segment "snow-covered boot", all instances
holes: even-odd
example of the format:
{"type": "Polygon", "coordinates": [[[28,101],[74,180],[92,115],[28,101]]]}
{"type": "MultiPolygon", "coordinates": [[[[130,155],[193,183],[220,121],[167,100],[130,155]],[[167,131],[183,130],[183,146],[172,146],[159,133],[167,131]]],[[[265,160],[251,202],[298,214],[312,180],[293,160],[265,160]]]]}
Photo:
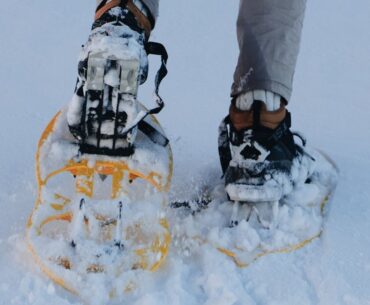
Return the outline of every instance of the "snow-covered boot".
{"type": "Polygon", "coordinates": [[[148,68],[148,39],[154,23],[149,11],[140,0],[112,0],[102,2],[97,9],[92,31],[87,42],[83,47],[80,55],[78,69],[78,78],[74,95],[68,109],[67,119],[70,130],[79,143],[81,152],[86,153],[127,156],[133,154],[133,143],[135,139],[138,124],[146,114],[140,114],[137,98],[138,86],[146,81],[148,68]]]}
{"type": "Polygon", "coordinates": [[[220,125],[219,136],[219,151],[221,163],[223,169],[227,193],[231,200],[238,202],[262,202],[277,201],[292,191],[295,185],[306,181],[312,172],[314,161],[304,150],[305,140],[300,136],[303,146],[296,144],[293,138],[298,134],[290,132],[291,122],[291,116],[283,104],[275,111],[267,111],[265,103],[255,100],[248,111],[242,111],[237,108],[234,100],[230,108],[230,113],[220,125]]]}

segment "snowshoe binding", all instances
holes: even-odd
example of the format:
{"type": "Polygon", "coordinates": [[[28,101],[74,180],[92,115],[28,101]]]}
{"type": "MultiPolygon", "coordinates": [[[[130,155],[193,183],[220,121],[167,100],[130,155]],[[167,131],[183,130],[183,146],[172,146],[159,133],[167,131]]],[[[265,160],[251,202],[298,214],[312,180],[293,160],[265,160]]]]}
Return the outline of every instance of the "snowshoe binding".
{"type": "MultiPolygon", "coordinates": [[[[215,241],[219,250],[234,259],[239,266],[245,266],[255,259],[269,253],[292,251],[304,245],[322,233],[322,227],[319,220],[323,219],[329,199],[333,193],[336,185],[338,171],[335,165],[326,155],[306,147],[306,141],[303,136],[290,130],[291,124],[291,115],[282,105],[279,111],[284,117],[275,128],[270,128],[262,124],[262,119],[268,117],[264,103],[260,101],[255,101],[249,114],[253,123],[250,127],[239,130],[234,127],[231,116],[226,117],[220,125],[219,134],[219,153],[224,176],[226,193],[232,204],[228,212],[230,228],[235,228],[235,235],[240,237],[239,231],[250,236],[254,236],[243,250],[242,242],[231,249],[220,244],[215,241]],[[274,243],[283,231],[287,231],[287,240],[274,243]],[[294,227],[293,221],[302,221],[302,228],[294,227]],[[302,144],[297,144],[294,139],[295,135],[301,140],[302,144]],[[311,215],[315,215],[310,222],[311,215]],[[294,220],[295,216],[300,220],[294,220]]],[[[238,112],[232,104],[231,112],[238,112]]]]}
{"type": "Polygon", "coordinates": [[[36,158],[36,173],[38,185],[38,195],[35,207],[27,226],[27,233],[29,248],[40,267],[51,279],[68,290],[84,297],[95,297],[90,289],[86,290],[93,281],[99,281],[106,292],[104,302],[134,289],[140,270],[156,271],[163,263],[167,255],[171,238],[164,210],[167,205],[167,197],[172,175],[172,151],[160,125],[154,116],[163,108],[164,104],[158,93],[160,82],[166,74],[167,53],[162,45],[148,41],[150,31],[153,25],[149,12],[141,1],[104,1],[98,9],[92,32],[80,55],[79,72],[75,93],[69,107],[60,111],[47,126],[39,141],[36,158]],[[137,99],[138,86],[146,80],[148,66],[147,54],[162,55],[162,65],[156,77],[156,107],[148,110],[137,99]]]}
{"type": "Polygon", "coordinates": [[[295,134],[290,131],[290,115],[285,109],[275,129],[261,125],[263,104],[256,101],[250,113],[252,123],[249,128],[236,130],[229,115],[220,125],[219,142],[219,150],[224,179],[219,179],[219,171],[210,168],[199,181],[206,180],[209,184],[203,189],[208,190],[207,196],[194,195],[192,200],[173,203],[176,223],[171,224],[173,243],[177,244],[179,253],[186,253],[210,251],[209,246],[224,254],[235,262],[238,267],[245,267],[260,258],[272,253],[289,253],[306,245],[321,235],[324,229],[324,223],[330,207],[329,202],[333,196],[338,178],[338,170],[335,164],[326,154],[306,146],[302,136],[302,145],[295,143],[293,138],[295,134]]]}

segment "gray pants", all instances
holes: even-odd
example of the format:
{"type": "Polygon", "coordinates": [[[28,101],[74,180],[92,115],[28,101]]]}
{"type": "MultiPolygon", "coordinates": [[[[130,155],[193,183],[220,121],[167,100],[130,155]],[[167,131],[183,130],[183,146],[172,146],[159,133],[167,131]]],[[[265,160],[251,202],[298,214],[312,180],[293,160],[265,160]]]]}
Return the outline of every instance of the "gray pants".
{"type": "MultiPolygon", "coordinates": [[[[237,24],[237,35],[240,49],[240,53],[234,76],[234,81],[232,88],[231,96],[234,97],[251,90],[260,89],[268,90],[280,95],[288,101],[291,95],[293,79],[300,44],[301,34],[306,4],[306,0],[240,0],[239,14],[237,24]]],[[[158,10],[159,0],[142,0],[150,10],[155,18],[158,16],[158,10]]]]}
{"type": "Polygon", "coordinates": [[[251,90],[260,89],[271,91],[280,95],[288,101],[291,95],[293,79],[300,43],[302,26],[306,4],[306,0],[241,0],[237,25],[237,35],[240,49],[240,53],[234,77],[234,81],[231,94],[233,97],[251,90]]]}

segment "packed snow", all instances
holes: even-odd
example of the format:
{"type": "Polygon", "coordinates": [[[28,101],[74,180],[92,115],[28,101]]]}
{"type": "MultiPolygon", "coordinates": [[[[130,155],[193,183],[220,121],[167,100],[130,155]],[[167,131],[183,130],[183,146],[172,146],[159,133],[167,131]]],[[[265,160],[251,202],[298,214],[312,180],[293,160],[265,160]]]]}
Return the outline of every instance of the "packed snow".
{"type": "MultiPolygon", "coordinates": [[[[145,305],[158,304],[201,304],[332,305],[370,305],[370,236],[369,145],[370,134],[368,92],[370,76],[370,37],[365,29],[369,27],[370,3],[364,0],[353,3],[342,0],[322,2],[308,2],[302,46],[296,73],[294,93],[289,108],[293,116],[293,128],[304,132],[310,144],[326,152],[336,163],[340,170],[339,184],[330,205],[322,236],[305,247],[290,254],[271,254],[261,258],[246,268],[238,268],[234,262],[209,243],[200,245],[196,239],[184,239],[183,234],[196,235],[203,220],[216,222],[226,205],[212,205],[209,215],[204,211],[193,217],[186,214],[176,224],[170,223],[177,235],[165,264],[154,274],[127,274],[126,278],[135,277],[138,283],[130,293],[123,296],[125,304],[145,305]]],[[[0,203],[2,207],[0,226],[0,304],[75,305],[83,304],[81,300],[56,285],[41,272],[29,253],[25,241],[25,227],[37,194],[34,157],[38,138],[48,122],[71,98],[75,82],[78,53],[89,33],[95,2],[83,3],[53,2],[44,0],[33,2],[23,1],[3,3],[0,22],[3,41],[0,51],[2,96],[0,100],[3,115],[0,121],[0,138],[2,143],[0,157],[0,203]]],[[[160,18],[151,38],[166,44],[170,55],[168,78],[163,82],[162,93],[167,105],[159,117],[172,143],[175,160],[175,173],[170,199],[180,199],[201,194],[207,186],[219,184],[221,173],[217,152],[217,128],[228,107],[230,86],[237,55],[235,24],[238,2],[206,1],[191,0],[182,2],[161,0],[160,18]]],[[[238,234],[245,236],[240,246],[252,250],[261,240],[262,231],[250,230],[248,223],[241,221],[238,234]]],[[[296,222],[286,222],[285,232],[307,226],[304,208],[278,211],[281,219],[293,212],[296,222]]],[[[154,58],[147,83],[139,90],[140,99],[150,106],[152,102],[153,80],[159,62],[154,58]]],[[[91,288],[83,291],[83,298],[93,304],[105,304],[106,300],[98,278],[91,288]]],[[[232,241],[226,232],[220,232],[215,226],[206,230],[208,240],[232,241]]],[[[315,195],[315,189],[301,189],[297,196],[315,195]]],[[[281,235],[276,232],[275,241],[285,243],[286,234],[281,235]]]]}

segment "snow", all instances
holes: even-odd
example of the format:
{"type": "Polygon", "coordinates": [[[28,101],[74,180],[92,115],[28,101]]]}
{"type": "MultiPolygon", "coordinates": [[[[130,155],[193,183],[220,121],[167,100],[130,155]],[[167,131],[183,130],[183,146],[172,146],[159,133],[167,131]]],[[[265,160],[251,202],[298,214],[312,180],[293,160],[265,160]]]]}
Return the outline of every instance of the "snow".
{"type": "Polygon", "coordinates": [[[312,151],[311,153],[316,159],[316,169],[312,176],[312,182],[308,184],[303,184],[295,188],[292,193],[279,203],[263,202],[253,205],[235,203],[231,205],[226,199],[224,194],[219,192],[223,187],[222,183],[215,186],[215,191],[211,190],[210,196],[215,199],[209,204],[207,209],[198,212],[194,215],[186,211],[180,212],[174,210],[170,212],[173,230],[173,237],[177,247],[186,252],[187,257],[193,252],[202,252],[196,247],[202,247],[204,243],[209,243],[222,252],[231,251],[238,265],[247,266],[257,259],[269,253],[286,252],[301,246],[303,241],[308,241],[321,234],[323,222],[326,216],[327,198],[328,190],[333,189],[337,179],[337,175],[331,164],[319,154],[312,151]],[[236,227],[229,227],[231,221],[239,223],[236,227]]]}
{"type": "MultiPolygon", "coordinates": [[[[370,204],[369,172],[370,136],[368,83],[370,79],[370,37],[366,30],[370,25],[369,17],[370,5],[367,0],[359,0],[355,3],[343,0],[309,1],[301,51],[296,73],[294,93],[289,108],[293,116],[293,128],[304,132],[310,144],[325,151],[335,160],[341,171],[340,180],[327,220],[323,236],[304,248],[290,254],[273,254],[260,259],[245,269],[238,269],[234,263],[208,245],[177,253],[174,247],[164,266],[150,277],[143,276],[138,287],[126,297],[125,304],[145,305],[158,304],[201,304],[332,305],[370,305],[369,285],[370,279],[370,204]]],[[[25,247],[24,238],[25,226],[36,196],[36,184],[34,176],[34,152],[40,133],[51,118],[71,97],[75,82],[78,51],[88,35],[95,2],[68,4],[43,0],[33,2],[23,1],[3,3],[0,24],[2,35],[0,82],[2,86],[0,132],[1,145],[0,162],[0,203],[2,210],[0,217],[0,304],[78,305],[82,302],[54,284],[40,272],[25,247]]],[[[153,38],[166,44],[170,55],[169,66],[170,73],[160,90],[168,105],[159,117],[172,142],[175,160],[175,175],[171,197],[186,197],[187,192],[200,193],[203,187],[220,175],[217,153],[217,126],[227,110],[233,71],[237,55],[235,32],[235,18],[238,6],[237,1],[227,3],[220,1],[179,1],[161,0],[161,12],[153,38]]],[[[149,106],[152,102],[153,78],[159,61],[155,58],[151,64],[150,78],[138,94],[149,106]]],[[[96,304],[101,304],[97,292],[96,304]]],[[[255,235],[247,240],[257,240],[255,235]]]]}

